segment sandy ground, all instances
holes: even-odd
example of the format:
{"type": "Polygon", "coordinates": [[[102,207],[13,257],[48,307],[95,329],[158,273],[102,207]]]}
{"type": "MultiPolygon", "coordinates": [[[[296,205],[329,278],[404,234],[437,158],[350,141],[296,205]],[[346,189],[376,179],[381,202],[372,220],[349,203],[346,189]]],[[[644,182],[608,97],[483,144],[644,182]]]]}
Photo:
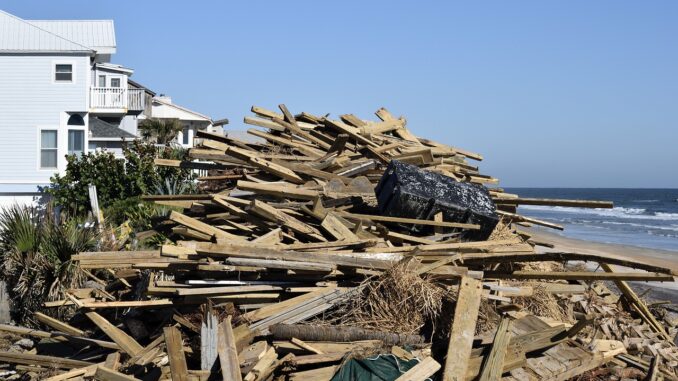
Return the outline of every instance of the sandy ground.
{"type": "MultiPolygon", "coordinates": [[[[678,252],[663,250],[642,248],[628,245],[599,243],[565,237],[558,234],[547,232],[541,229],[525,229],[536,240],[548,242],[555,245],[553,249],[537,246],[537,250],[541,252],[550,251],[587,253],[594,254],[606,254],[626,257],[655,265],[672,269],[674,274],[678,274],[678,252]]],[[[678,282],[630,282],[636,292],[641,293],[649,289],[648,299],[655,300],[670,300],[678,307],[678,282]]],[[[589,264],[594,269],[598,264],[589,264]]],[[[634,271],[628,269],[622,271],[634,271]]]]}

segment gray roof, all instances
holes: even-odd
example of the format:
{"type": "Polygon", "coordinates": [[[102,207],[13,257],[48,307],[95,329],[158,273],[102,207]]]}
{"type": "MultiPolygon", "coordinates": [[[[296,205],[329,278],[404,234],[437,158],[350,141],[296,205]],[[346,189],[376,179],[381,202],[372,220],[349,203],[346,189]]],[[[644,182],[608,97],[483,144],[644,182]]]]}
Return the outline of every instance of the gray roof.
{"type": "Polygon", "coordinates": [[[95,117],[89,117],[89,130],[91,134],[90,138],[101,139],[107,139],[118,140],[122,138],[129,139],[134,139],[138,137],[128,132],[121,129],[117,126],[113,124],[107,122],[95,117]]]}
{"type": "Polygon", "coordinates": [[[37,51],[44,52],[61,52],[65,51],[70,52],[93,52],[90,48],[77,43],[40,28],[20,18],[0,10],[0,52],[33,52],[37,51]]]}
{"type": "Polygon", "coordinates": [[[89,47],[101,54],[114,54],[116,51],[116,43],[114,25],[113,20],[24,20],[42,29],[81,45],[89,47]]]}

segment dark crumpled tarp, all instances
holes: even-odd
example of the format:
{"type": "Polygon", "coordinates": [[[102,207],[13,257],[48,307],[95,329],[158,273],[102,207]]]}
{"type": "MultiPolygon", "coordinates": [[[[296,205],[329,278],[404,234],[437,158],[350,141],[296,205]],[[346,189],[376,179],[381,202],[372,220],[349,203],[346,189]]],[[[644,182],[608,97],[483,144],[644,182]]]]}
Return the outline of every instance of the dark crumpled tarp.
{"type": "Polygon", "coordinates": [[[420,360],[414,359],[409,361],[397,357],[391,354],[383,354],[375,357],[362,359],[352,359],[346,362],[341,368],[333,377],[330,381],[391,381],[395,380],[408,370],[418,364],[420,360]]]}

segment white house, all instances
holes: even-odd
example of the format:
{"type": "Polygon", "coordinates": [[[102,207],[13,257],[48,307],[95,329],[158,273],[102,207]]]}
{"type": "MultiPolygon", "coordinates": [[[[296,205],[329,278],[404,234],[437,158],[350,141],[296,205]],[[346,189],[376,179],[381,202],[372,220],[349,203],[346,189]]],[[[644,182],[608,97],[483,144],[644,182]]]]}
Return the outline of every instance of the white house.
{"type": "Polygon", "coordinates": [[[113,20],[74,21],[70,20],[25,20],[0,10],[0,107],[0,130],[4,133],[0,143],[0,201],[6,203],[14,200],[24,202],[31,199],[41,186],[46,186],[54,173],[65,171],[66,155],[100,147],[116,146],[124,138],[134,138],[137,134],[137,119],[145,109],[151,96],[149,91],[128,81],[133,69],[110,63],[111,56],[117,51],[113,20]]]}
{"type": "Polygon", "coordinates": [[[178,119],[182,126],[182,131],[176,136],[177,143],[186,148],[192,148],[194,144],[195,131],[204,130],[211,132],[223,133],[221,127],[214,127],[211,118],[207,116],[178,105],[173,103],[171,97],[164,95],[153,97],[151,104],[152,104],[151,117],[158,119],[178,119]]]}

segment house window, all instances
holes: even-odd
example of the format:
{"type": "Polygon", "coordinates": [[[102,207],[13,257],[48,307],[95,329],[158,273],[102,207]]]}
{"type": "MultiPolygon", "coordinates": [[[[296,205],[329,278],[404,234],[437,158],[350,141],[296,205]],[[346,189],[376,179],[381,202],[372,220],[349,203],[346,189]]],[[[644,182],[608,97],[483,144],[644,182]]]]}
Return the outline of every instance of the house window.
{"type": "Polygon", "coordinates": [[[57,168],[57,130],[41,130],[40,149],[40,168],[47,169],[57,168]]]}
{"type": "Polygon", "coordinates": [[[111,87],[115,88],[119,88],[120,86],[120,78],[111,78],[111,87]]]}
{"type": "Polygon", "coordinates": [[[187,145],[189,144],[189,130],[187,127],[182,130],[182,144],[187,145]]]}
{"type": "Polygon", "coordinates": [[[106,87],[106,76],[104,75],[99,75],[98,78],[98,87],[106,87]]]}
{"type": "Polygon", "coordinates": [[[72,82],[73,78],[73,64],[55,64],[55,81],[60,82],[72,82]]]}
{"type": "Polygon", "coordinates": [[[68,130],[68,155],[82,155],[84,151],[84,130],[68,130]]]}

